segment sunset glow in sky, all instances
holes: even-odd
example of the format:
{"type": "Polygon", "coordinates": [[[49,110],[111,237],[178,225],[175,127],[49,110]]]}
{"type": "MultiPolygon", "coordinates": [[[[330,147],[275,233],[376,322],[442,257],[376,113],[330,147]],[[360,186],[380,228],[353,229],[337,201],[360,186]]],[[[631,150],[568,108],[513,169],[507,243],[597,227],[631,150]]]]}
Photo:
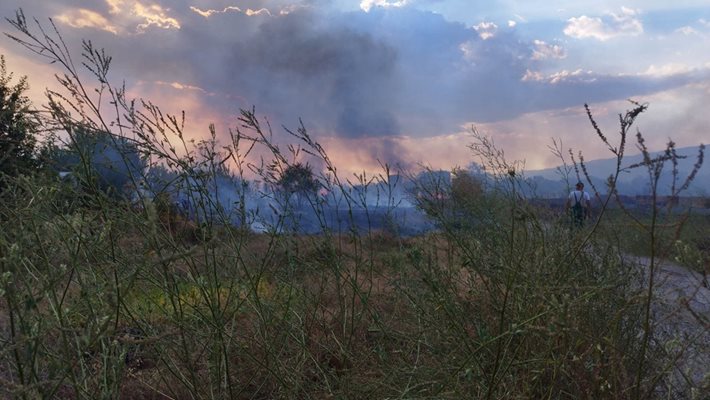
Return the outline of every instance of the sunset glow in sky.
{"type": "MultiPolygon", "coordinates": [[[[114,57],[112,75],[118,85],[124,80],[131,95],[149,99],[170,113],[187,112],[189,137],[206,138],[208,123],[215,122],[220,133],[235,125],[239,109],[255,106],[259,114],[268,116],[275,126],[297,127],[299,118],[345,172],[373,168],[379,161],[408,166],[420,163],[446,169],[473,161],[468,145],[471,126],[492,137],[510,158],[524,159],[529,169],[548,167],[558,163],[547,148],[553,138],[560,139],[565,147],[583,150],[588,159],[610,156],[594,134],[584,114],[583,103],[589,103],[609,137],[618,130],[617,114],[629,108],[626,98],[651,103],[648,111],[636,122],[654,151],[672,137],[679,147],[708,142],[710,125],[710,4],[705,0],[597,0],[561,1],[494,0],[483,2],[462,0],[5,0],[0,3],[0,16],[13,18],[16,8],[44,23],[51,16],[69,44],[79,51],[82,38],[89,39],[114,57]]],[[[10,70],[29,77],[35,105],[43,103],[42,91],[59,71],[4,37],[0,38],[0,53],[5,55],[10,70]]],[[[3,32],[11,32],[11,26],[3,20],[3,32]]]]}

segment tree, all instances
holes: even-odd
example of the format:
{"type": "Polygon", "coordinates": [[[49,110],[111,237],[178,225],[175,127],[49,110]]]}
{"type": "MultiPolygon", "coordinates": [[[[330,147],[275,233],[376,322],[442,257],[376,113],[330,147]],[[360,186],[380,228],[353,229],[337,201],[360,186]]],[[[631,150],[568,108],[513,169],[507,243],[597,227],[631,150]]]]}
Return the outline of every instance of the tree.
{"type": "MultiPolygon", "coordinates": [[[[7,72],[4,56],[0,55],[0,175],[15,176],[36,168],[38,163],[35,157],[35,149],[36,141],[35,134],[38,124],[30,108],[32,103],[24,94],[29,88],[26,77],[21,77],[16,84],[12,85],[13,74],[7,72]]],[[[4,186],[0,182],[0,188],[4,186]]]]}
{"type": "Polygon", "coordinates": [[[320,184],[314,174],[310,165],[297,162],[286,167],[283,171],[277,183],[286,202],[290,203],[292,197],[295,195],[297,199],[297,203],[300,208],[304,198],[315,195],[320,187],[320,184]]]}
{"type": "Polygon", "coordinates": [[[279,185],[284,192],[288,195],[296,194],[301,195],[315,194],[319,188],[319,182],[315,177],[312,168],[309,164],[295,163],[288,166],[283,172],[278,182],[279,185]]]}
{"type": "Polygon", "coordinates": [[[459,168],[454,169],[451,184],[451,200],[455,208],[463,209],[470,208],[476,204],[482,197],[484,192],[481,180],[467,170],[459,168]]]}
{"type": "Polygon", "coordinates": [[[480,211],[485,200],[485,193],[482,178],[468,170],[456,168],[452,172],[427,170],[417,176],[413,181],[413,186],[410,190],[413,194],[416,206],[421,210],[437,224],[448,229],[460,229],[473,227],[479,218],[480,211]]]}
{"type": "Polygon", "coordinates": [[[407,189],[412,201],[416,206],[430,217],[436,219],[442,217],[450,196],[451,172],[440,170],[433,170],[427,168],[416,176],[411,178],[407,189]]]}

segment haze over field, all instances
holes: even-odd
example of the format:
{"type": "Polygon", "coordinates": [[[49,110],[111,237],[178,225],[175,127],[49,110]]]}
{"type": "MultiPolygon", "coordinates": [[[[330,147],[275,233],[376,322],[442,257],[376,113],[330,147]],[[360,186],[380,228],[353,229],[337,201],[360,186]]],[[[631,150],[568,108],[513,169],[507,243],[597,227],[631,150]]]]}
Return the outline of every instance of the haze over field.
{"type": "MultiPolygon", "coordinates": [[[[378,160],[407,167],[420,163],[446,169],[472,161],[467,145],[471,125],[492,137],[510,158],[525,159],[528,169],[552,168],[559,162],[547,149],[551,137],[562,139],[563,147],[583,150],[588,160],[610,156],[589,127],[582,105],[587,101],[609,137],[617,130],[617,114],[628,108],[627,98],[650,103],[650,108],[637,122],[651,149],[660,150],[671,136],[680,148],[707,141],[709,121],[706,109],[710,96],[710,4],[701,0],[659,1],[558,1],[536,2],[501,0],[480,3],[466,0],[202,0],[54,0],[6,0],[0,3],[0,15],[11,18],[20,6],[28,17],[53,18],[69,45],[78,51],[81,38],[88,38],[114,56],[113,75],[117,83],[125,79],[130,95],[149,99],[171,112],[187,111],[189,137],[206,138],[208,124],[213,121],[224,135],[240,109],[254,106],[278,125],[296,127],[299,116],[344,172],[378,168],[378,160]]],[[[41,104],[43,88],[52,84],[52,73],[59,72],[5,37],[0,40],[0,53],[6,54],[9,70],[28,75],[35,104],[41,104]]]]}

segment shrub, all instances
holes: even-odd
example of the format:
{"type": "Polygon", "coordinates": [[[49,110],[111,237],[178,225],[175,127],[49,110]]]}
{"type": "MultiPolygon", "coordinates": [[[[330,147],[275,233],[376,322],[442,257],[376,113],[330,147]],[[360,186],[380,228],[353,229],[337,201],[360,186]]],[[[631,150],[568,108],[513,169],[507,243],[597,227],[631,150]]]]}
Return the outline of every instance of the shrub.
{"type": "MultiPolygon", "coordinates": [[[[30,101],[25,94],[29,87],[26,77],[21,77],[17,83],[12,84],[13,74],[7,71],[4,56],[0,55],[0,177],[5,176],[11,177],[23,173],[30,172],[37,168],[39,164],[35,152],[36,139],[35,135],[39,125],[32,109],[30,101]]],[[[0,191],[5,186],[0,180],[0,191]]]]}

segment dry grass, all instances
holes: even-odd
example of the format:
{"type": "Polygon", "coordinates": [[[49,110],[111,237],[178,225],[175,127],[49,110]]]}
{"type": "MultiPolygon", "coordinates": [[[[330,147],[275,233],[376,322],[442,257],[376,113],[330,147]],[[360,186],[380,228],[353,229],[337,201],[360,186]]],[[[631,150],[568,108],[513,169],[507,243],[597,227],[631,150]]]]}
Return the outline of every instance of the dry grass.
{"type": "MultiPolygon", "coordinates": [[[[106,192],[78,170],[76,186],[39,176],[17,177],[2,195],[0,206],[0,395],[15,398],[172,398],[176,399],[407,398],[506,398],[641,399],[656,393],[667,372],[668,359],[655,359],[649,313],[655,283],[639,284],[640,269],[619,256],[619,243],[604,233],[603,213],[614,194],[615,176],[599,218],[588,229],[572,230],[528,204],[523,197],[520,162],[508,162],[488,138],[474,135],[472,149],[485,165],[491,187],[469,184],[455,189],[473,191],[456,203],[448,200],[445,187],[417,187],[419,205],[437,224],[437,231],[412,238],[400,238],[388,230],[336,234],[322,224],[317,235],[300,235],[283,222],[303,214],[296,203],[322,213],[325,201],[316,193],[287,193],[279,188],[287,171],[312,156],[324,172],[308,180],[345,208],[361,212],[366,198],[338,175],[325,150],[309,136],[304,126],[286,132],[295,142],[285,154],[274,141],[270,123],[243,109],[229,146],[219,147],[213,125],[210,139],[194,147],[185,141],[181,117],[166,115],[150,102],[133,102],[107,78],[111,58],[87,41],[83,47],[85,64],[98,79],[98,90],[85,85],[57,29],[35,29],[20,12],[12,23],[19,43],[63,67],[63,93],[51,93],[48,126],[71,133],[78,129],[129,143],[150,161],[144,170],[128,172],[134,189],[149,180],[145,169],[172,172],[198,206],[194,219],[176,213],[169,194],[140,195],[138,208],[106,192]],[[257,174],[265,189],[260,194],[279,218],[267,235],[250,233],[245,198],[246,170],[257,174]],[[230,177],[243,189],[237,195],[240,226],[216,204],[212,194],[218,177],[230,177]],[[255,146],[272,160],[248,161],[255,146]],[[101,104],[113,104],[113,120],[101,104]],[[224,168],[233,164],[236,176],[224,168]]],[[[621,117],[620,145],[611,144],[586,109],[595,132],[619,161],[616,178],[621,171],[627,132],[646,105],[638,105],[621,117]]],[[[662,242],[655,210],[650,224],[643,223],[652,266],[662,242]]],[[[392,189],[388,165],[377,179],[358,176],[354,184],[392,189]]],[[[637,166],[656,170],[676,156],[671,142],[665,156],[637,166]]],[[[581,156],[575,171],[587,172],[581,156]]]]}

